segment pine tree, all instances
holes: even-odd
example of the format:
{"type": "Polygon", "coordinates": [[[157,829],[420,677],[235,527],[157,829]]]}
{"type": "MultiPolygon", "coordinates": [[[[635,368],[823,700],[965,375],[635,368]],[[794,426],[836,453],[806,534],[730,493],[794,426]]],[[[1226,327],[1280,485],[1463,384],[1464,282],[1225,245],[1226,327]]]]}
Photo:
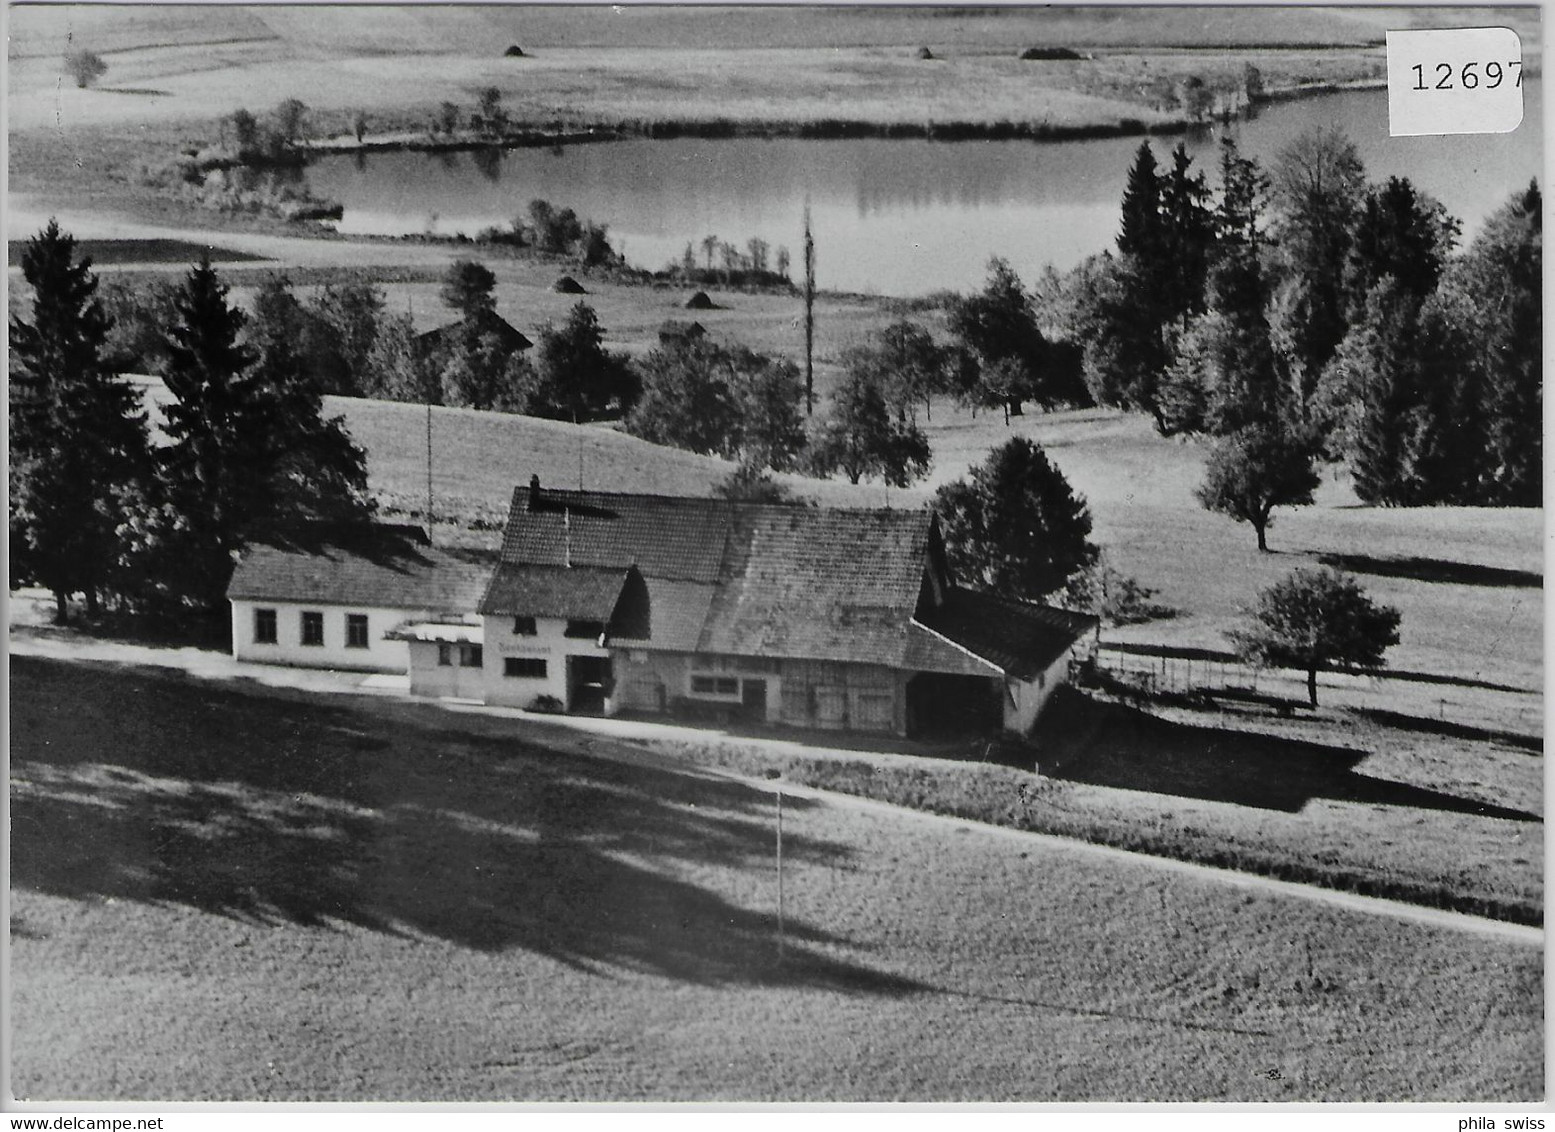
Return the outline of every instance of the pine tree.
{"type": "Polygon", "coordinates": [[[1384,185],[1370,188],[1358,212],[1345,263],[1344,285],[1351,311],[1356,313],[1364,302],[1366,294],[1386,276],[1392,276],[1403,289],[1421,301],[1436,289],[1461,226],[1439,202],[1417,190],[1407,178],[1390,177],[1384,185]]]}
{"type": "Polygon", "coordinates": [[[1536,181],[1491,217],[1467,253],[1455,284],[1473,303],[1478,313],[1473,343],[1483,383],[1487,467],[1482,502],[1505,506],[1539,506],[1542,498],[1542,197],[1536,181]]]}
{"type": "Polygon", "coordinates": [[[1163,223],[1163,244],[1161,250],[1165,288],[1162,293],[1164,319],[1168,324],[1181,322],[1204,309],[1205,289],[1215,234],[1215,220],[1209,204],[1211,194],[1202,173],[1191,172],[1192,159],[1181,142],[1173,152],[1173,165],[1161,180],[1161,204],[1163,223]]]}
{"type": "Polygon", "coordinates": [[[1121,228],[1117,240],[1118,252],[1152,263],[1158,261],[1164,241],[1161,208],[1161,181],[1156,160],[1150,142],[1141,143],[1129,172],[1122,202],[1121,228]]]}
{"type": "Polygon", "coordinates": [[[100,596],[113,586],[126,552],[124,525],[148,469],[147,441],[138,391],[111,373],[101,359],[109,325],[97,296],[98,282],[88,259],[76,260],[76,241],[51,220],[41,233],[28,241],[22,257],[22,275],[33,291],[30,321],[18,316],[10,320],[9,525],[13,579],[35,579],[54,593],[57,621],[67,620],[69,595],[83,592],[90,612],[96,613],[100,596]]]}
{"type": "Polygon", "coordinates": [[[215,609],[222,601],[236,551],[248,540],[302,518],[360,518],[369,513],[364,456],[347,435],[340,420],[322,420],[322,398],[303,377],[291,343],[271,336],[252,349],[241,341],[246,317],[227,303],[227,291],[207,259],[192,268],[175,300],[176,320],[168,334],[169,362],[165,378],[172,399],[164,408],[164,430],[171,444],[161,450],[162,476],[173,527],[163,538],[179,564],[175,590],[205,609],[215,609]]]}

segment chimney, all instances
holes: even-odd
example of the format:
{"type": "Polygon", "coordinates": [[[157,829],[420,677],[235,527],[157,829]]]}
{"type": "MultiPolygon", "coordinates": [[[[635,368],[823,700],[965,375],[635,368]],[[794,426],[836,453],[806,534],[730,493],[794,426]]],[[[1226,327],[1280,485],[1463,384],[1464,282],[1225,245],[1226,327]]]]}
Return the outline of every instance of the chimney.
{"type": "Polygon", "coordinates": [[[540,482],[537,474],[531,474],[527,504],[527,510],[531,512],[538,511],[541,492],[540,482]]]}

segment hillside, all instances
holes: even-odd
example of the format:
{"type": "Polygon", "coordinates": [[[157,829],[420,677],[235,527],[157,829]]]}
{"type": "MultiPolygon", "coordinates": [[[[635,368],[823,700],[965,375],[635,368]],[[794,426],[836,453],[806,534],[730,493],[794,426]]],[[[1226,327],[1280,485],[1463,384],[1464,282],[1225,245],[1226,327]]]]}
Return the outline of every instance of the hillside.
{"type": "Polygon", "coordinates": [[[12,1089],[29,1100],[743,1100],[747,1101],[1414,1100],[1505,1102],[1537,1099],[1542,1086],[1541,949],[1522,942],[1367,914],[936,819],[790,795],[784,808],[787,956],[776,956],[771,794],[753,783],[703,775],[602,739],[441,708],[237,687],[111,667],[19,658],[12,664],[12,1089]]]}

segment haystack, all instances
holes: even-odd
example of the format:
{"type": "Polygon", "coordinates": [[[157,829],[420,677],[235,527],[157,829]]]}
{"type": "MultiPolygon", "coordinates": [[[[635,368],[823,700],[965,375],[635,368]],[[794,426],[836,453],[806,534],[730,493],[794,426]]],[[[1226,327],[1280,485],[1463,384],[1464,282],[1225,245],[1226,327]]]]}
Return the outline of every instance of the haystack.
{"type": "Polygon", "coordinates": [[[927,46],[919,47],[915,57],[920,60],[933,60],[937,57],[933,53],[927,46]]]}
{"type": "Polygon", "coordinates": [[[578,281],[569,275],[564,275],[554,282],[552,289],[555,293],[584,295],[588,293],[578,281]]]}
{"type": "Polygon", "coordinates": [[[686,309],[701,310],[709,310],[720,309],[704,291],[698,291],[689,298],[685,304],[686,309]]]}
{"type": "Polygon", "coordinates": [[[504,53],[504,57],[509,57],[522,58],[527,56],[521,47],[515,44],[508,47],[504,53]]]}

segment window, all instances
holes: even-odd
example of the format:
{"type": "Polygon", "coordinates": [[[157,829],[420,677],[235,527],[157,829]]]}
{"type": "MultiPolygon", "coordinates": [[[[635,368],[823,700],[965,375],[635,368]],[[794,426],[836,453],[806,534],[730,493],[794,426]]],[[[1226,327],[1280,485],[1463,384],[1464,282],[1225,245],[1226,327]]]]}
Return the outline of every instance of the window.
{"type": "Polygon", "coordinates": [[[739,696],[739,678],[707,675],[692,675],[691,680],[691,691],[693,695],[714,696],[739,696]]]}
{"type": "Polygon", "coordinates": [[[534,617],[515,617],[512,631],[514,636],[537,636],[537,631],[536,621],[534,617]]]}
{"type": "Polygon", "coordinates": [[[547,678],[547,661],[542,658],[514,657],[505,657],[504,662],[504,677],[542,679],[547,678]]]}
{"type": "Polygon", "coordinates": [[[254,614],[254,642],[260,644],[276,644],[278,640],[278,632],[277,611],[273,609],[255,609],[254,614]]]}
{"type": "Polygon", "coordinates": [[[364,614],[347,614],[346,619],[346,647],[364,649],[369,647],[368,632],[368,616],[364,614]]]}
{"type": "Polygon", "coordinates": [[[438,666],[452,666],[452,646],[447,643],[438,643],[438,666]]]}
{"type": "Polygon", "coordinates": [[[582,620],[569,620],[565,632],[565,637],[594,640],[598,638],[605,632],[605,625],[602,621],[582,620]]]}
{"type": "Polygon", "coordinates": [[[301,643],[305,646],[323,646],[324,642],[323,613],[319,611],[302,611],[301,616],[301,643]]]}
{"type": "Polygon", "coordinates": [[[460,644],[459,649],[459,663],[461,667],[472,668],[478,668],[483,666],[483,651],[481,645],[460,644]]]}

